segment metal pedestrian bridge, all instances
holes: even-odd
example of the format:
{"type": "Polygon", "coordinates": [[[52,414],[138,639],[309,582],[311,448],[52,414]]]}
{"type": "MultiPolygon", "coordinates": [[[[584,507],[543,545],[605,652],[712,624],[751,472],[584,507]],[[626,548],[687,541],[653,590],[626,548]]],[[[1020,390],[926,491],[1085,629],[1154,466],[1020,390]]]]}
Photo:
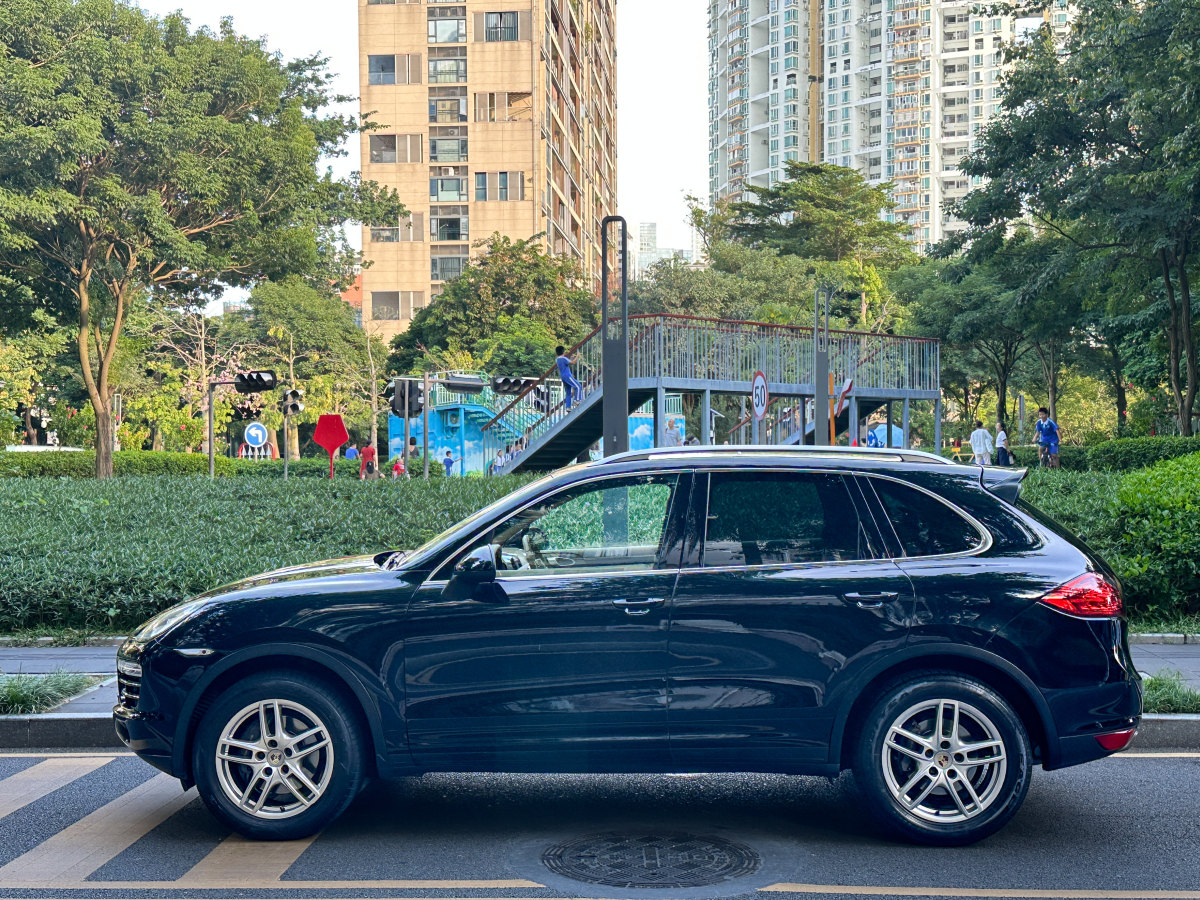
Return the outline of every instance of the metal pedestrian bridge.
{"type": "MultiPolygon", "coordinates": [[[[649,313],[629,316],[628,375],[629,412],[653,402],[655,442],[661,441],[668,394],[691,393],[701,396],[703,422],[709,422],[712,394],[748,395],[755,372],[765,373],[772,403],[763,422],[741,429],[742,443],[813,443],[813,427],[806,414],[806,401],[828,397],[828,387],[816,384],[813,328],[649,313]]],[[[492,415],[481,427],[491,447],[523,446],[499,471],[548,470],[570,463],[601,438],[602,332],[599,326],[568,351],[583,397],[568,411],[563,401],[563,386],[554,368],[513,398],[496,395],[468,398],[438,389],[432,399],[432,406],[468,403],[482,405],[492,415]]],[[[854,385],[836,426],[841,433],[875,409],[901,404],[904,442],[908,444],[910,402],[932,401],[939,406],[939,345],[937,340],[852,331],[829,331],[829,369],[837,386],[852,378],[854,385]]],[[[708,443],[708,428],[701,428],[701,443],[708,443]]]]}

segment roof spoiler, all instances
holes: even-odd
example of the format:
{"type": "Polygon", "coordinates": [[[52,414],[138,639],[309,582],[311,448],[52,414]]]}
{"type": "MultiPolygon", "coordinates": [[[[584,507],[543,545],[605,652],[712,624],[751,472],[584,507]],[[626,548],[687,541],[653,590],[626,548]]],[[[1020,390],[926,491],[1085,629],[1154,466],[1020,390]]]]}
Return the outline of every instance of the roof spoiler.
{"type": "Polygon", "coordinates": [[[981,467],[980,483],[985,489],[1009,503],[1015,505],[1019,499],[1021,484],[1028,472],[1027,468],[1012,469],[1001,467],[981,467]]]}

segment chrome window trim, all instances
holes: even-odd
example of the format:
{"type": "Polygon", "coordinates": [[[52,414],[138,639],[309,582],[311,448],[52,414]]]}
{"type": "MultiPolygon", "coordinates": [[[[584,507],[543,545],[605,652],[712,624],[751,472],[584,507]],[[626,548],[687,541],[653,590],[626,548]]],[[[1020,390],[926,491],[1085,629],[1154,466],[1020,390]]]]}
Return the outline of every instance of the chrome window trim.
{"type": "Polygon", "coordinates": [[[903,554],[894,559],[917,561],[955,559],[977,556],[987,552],[993,546],[994,540],[990,532],[974,517],[956,505],[930,490],[906,480],[881,473],[865,472],[859,474],[866,479],[879,478],[894,482],[929,496],[966,520],[983,539],[979,547],[969,550],[950,553],[910,556],[904,549],[904,543],[887,513],[886,508],[872,485],[872,491],[892,531],[903,554]]]}
{"type": "MultiPolygon", "coordinates": [[[[503,573],[497,572],[496,582],[550,579],[565,580],[572,580],[585,578],[592,579],[600,575],[607,576],[611,575],[624,577],[629,576],[653,574],[677,575],[681,570],[677,567],[658,569],[636,570],[622,569],[609,572],[569,572],[569,574],[558,574],[554,573],[522,575],[512,574],[507,570],[503,573]]],[[[425,582],[423,586],[434,587],[448,584],[447,580],[431,580],[425,582]]]]}
{"type": "MultiPolygon", "coordinates": [[[[564,491],[583,486],[616,479],[637,478],[659,475],[672,475],[679,479],[688,474],[694,474],[694,470],[690,469],[674,468],[656,468],[648,471],[609,473],[563,485],[548,494],[544,493],[538,495],[522,506],[509,512],[502,518],[501,522],[508,520],[536,504],[556,496],[564,491]]],[[[487,532],[496,528],[498,523],[493,523],[477,531],[450,553],[445,561],[435,569],[423,585],[447,584],[450,579],[438,577],[445,568],[481,536],[487,532]]],[[[653,569],[648,571],[678,571],[678,566],[661,569],[653,569]]],[[[543,577],[563,577],[551,574],[543,577]]],[[[672,502],[675,498],[675,491],[672,491],[672,502]]],[[[645,574],[641,570],[632,574],[645,574]]]]}
{"type": "MultiPolygon", "coordinates": [[[[814,561],[799,563],[780,563],[734,566],[699,566],[680,569],[681,573],[732,571],[747,571],[780,568],[793,569],[799,567],[833,565],[854,565],[875,562],[891,562],[894,558],[887,556],[855,560],[814,561]]],[[[838,475],[842,478],[851,504],[859,521],[860,527],[867,532],[851,493],[851,485],[846,483],[846,479],[855,473],[835,468],[791,466],[755,466],[747,471],[758,474],[765,473],[838,475]]],[[[699,540],[700,559],[703,560],[704,548],[707,542],[708,514],[711,489],[711,476],[706,481],[706,492],[704,500],[704,512],[703,533],[699,540]]],[[[715,473],[743,473],[748,470],[724,467],[705,468],[701,467],[694,470],[694,475],[711,475],[715,473]]],[[[883,533],[877,536],[886,543],[883,533]]],[[[878,524],[873,522],[878,533],[878,524]]],[[[880,549],[887,551],[886,546],[880,549]]]]}

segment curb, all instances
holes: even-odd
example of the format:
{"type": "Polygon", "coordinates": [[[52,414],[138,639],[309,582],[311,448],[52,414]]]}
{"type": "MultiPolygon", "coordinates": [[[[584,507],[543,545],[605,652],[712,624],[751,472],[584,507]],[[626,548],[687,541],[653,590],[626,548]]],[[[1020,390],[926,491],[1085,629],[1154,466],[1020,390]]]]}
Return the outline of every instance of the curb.
{"type": "Polygon", "coordinates": [[[1130,644],[1168,645],[1191,644],[1200,645],[1200,634],[1162,633],[1130,633],[1128,639],[1130,644]]]}
{"type": "MultiPolygon", "coordinates": [[[[120,647],[127,638],[123,636],[97,636],[84,639],[80,645],[72,645],[63,647],[54,643],[55,639],[49,637],[37,638],[34,642],[30,643],[7,637],[0,637],[0,649],[39,649],[49,647],[59,649],[70,649],[74,646],[93,647],[120,647]]],[[[1196,642],[1200,644],[1200,636],[1196,636],[1196,642]]]]}
{"type": "MultiPolygon", "coordinates": [[[[110,715],[59,713],[0,716],[0,748],[15,750],[35,748],[88,749],[127,749],[117,738],[110,715]]],[[[1200,752],[1200,715],[1146,714],[1142,719],[1139,731],[1130,748],[1134,751],[1171,749],[1200,752]]]]}

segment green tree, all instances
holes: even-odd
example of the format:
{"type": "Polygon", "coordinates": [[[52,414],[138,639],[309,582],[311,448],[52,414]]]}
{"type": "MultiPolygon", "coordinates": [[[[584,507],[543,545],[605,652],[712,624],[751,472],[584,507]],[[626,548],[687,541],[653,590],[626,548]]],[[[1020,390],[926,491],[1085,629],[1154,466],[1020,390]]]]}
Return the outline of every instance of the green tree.
{"type": "Polygon", "coordinates": [[[501,316],[497,329],[492,335],[476,343],[472,350],[486,372],[495,374],[517,376],[539,376],[554,366],[556,346],[559,342],[558,337],[542,322],[529,316],[519,315],[501,316]]]}
{"type": "Polygon", "coordinates": [[[389,371],[409,374],[429,351],[471,351],[478,343],[491,337],[498,329],[502,317],[520,315],[536,319],[557,338],[557,342],[569,346],[582,338],[594,321],[592,294],[587,290],[583,273],[576,261],[551,255],[543,249],[538,236],[518,241],[496,233],[478,244],[480,257],[467,265],[459,277],[445,284],[442,294],[415,315],[408,329],[393,339],[388,363],[389,371]]]}
{"type": "Polygon", "coordinates": [[[956,213],[972,225],[959,239],[960,243],[999,242],[1012,223],[1027,217],[1076,244],[1082,252],[1112,255],[1115,265],[1130,258],[1140,261],[1143,279],[1158,278],[1160,289],[1145,291],[1147,303],[1159,292],[1165,300],[1162,328],[1167,342],[1168,376],[1181,432],[1189,435],[1200,378],[1190,287],[1200,229],[1200,142],[1195,137],[1200,114],[1200,66],[1195,49],[1200,33],[1200,10],[1187,0],[1081,0],[1073,5],[1073,29],[1062,53],[1047,28],[1037,38],[1013,49],[1015,68],[1007,80],[1000,113],[984,130],[974,151],[962,165],[964,173],[987,180],[960,203],[956,213]]]}
{"type": "Polygon", "coordinates": [[[179,14],[158,19],[122,0],[7,0],[0,8],[0,84],[0,281],[6,318],[42,305],[76,326],[80,373],[96,417],[96,476],[111,476],[111,369],[131,307],[162,290],[191,294],[217,289],[217,283],[248,283],[289,272],[349,273],[338,228],[349,218],[384,225],[404,212],[393,194],[364,183],[318,174],[317,162],[359,127],[354,121],[321,112],[331,99],[322,58],[286,62],[255,41],[238,36],[226,20],[218,32],[191,29],[179,14]]]}

